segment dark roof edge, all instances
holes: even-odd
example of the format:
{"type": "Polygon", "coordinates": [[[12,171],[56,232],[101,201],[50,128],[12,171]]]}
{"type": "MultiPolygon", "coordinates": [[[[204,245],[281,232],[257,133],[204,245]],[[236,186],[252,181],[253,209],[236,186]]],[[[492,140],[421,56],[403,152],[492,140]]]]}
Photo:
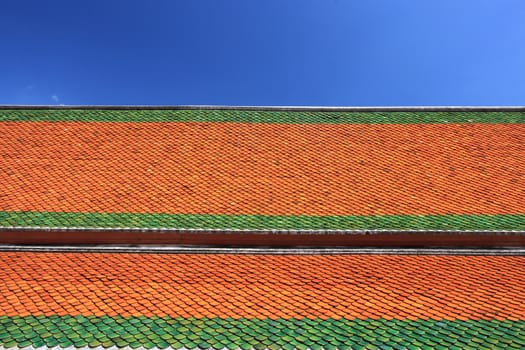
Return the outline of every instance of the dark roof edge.
{"type": "Polygon", "coordinates": [[[0,241],[4,244],[27,245],[106,245],[110,244],[125,245],[187,245],[196,246],[291,247],[303,246],[318,247],[478,247],[518,247],[525,248],[525,231],[503,231],[499,232],[483,231],[336,231],[325,230],[299,231],[272,231],[196,230],[112,229],[80,228],[67,228],[62,229],[43,227],[24,228],[20,227],[0,228],[0,241]]]}
{"type": "Polygon", "coordinates": [[[374,106],[289,106],[236,106],[214,105],[175,105],[171,106],[167,105],[76,105],[0,105],[0,110],[232,110],[267,111],[302,111],[325,112],[381,112],[396,111],[400,112],[407,111],[423,112],[440,111],[458,111],[497,112],[525,112],[525,106],[374,106]]]}

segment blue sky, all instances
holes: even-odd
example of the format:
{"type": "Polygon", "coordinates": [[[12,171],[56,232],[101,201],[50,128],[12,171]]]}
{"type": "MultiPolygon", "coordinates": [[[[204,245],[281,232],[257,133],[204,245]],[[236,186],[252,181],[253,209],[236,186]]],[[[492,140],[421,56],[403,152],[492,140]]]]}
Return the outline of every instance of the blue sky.
{"type": "Polygon", "coordinates": [[[5,0],[0,3],[0,104],[77,104],[178,105],[201,104],[238,105],[323,105],[346,106],[416,105],[525,105],[525,0],[355,0],[179,0],[111,1],[5,0]]]}

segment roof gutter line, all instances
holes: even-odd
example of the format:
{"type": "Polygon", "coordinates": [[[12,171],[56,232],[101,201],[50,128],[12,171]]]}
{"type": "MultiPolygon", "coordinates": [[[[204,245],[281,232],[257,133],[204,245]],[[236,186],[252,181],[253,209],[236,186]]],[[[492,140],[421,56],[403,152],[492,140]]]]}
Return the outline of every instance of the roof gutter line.
{"type": "Polygon", "coordinates": [[[442,234],[447,235],[451,234],[460,235],[512,235],[525,236],[525,231],[521,230],[457,230],[435,229],[347,229],[230,229],[224,228],[220,229],[206,228],[180,228],[158,227],[154,228],[138,227],[63,227],[41,226],[0,226],[0,231],[22,232],[88,232],[92,233],[99,232],[127,232],[179,234],[248,234],[271,235],[277,234],[282,235],[385,235],[408,234],[442,234]]]}
{"type": "Polygon", "coordinates": [[[489,249],[481,248],[324,248],[320,247],[316,248],[306,248],[302,247],[286,248],[232,247],[195,247],[173,246],[133,246],[117,245],[95,246],[70,246],[62,245],[56,246],[46,245],[42,246],[20,245],[0,245],[0,252],[32,252],[55,253],[132,253],[181,254],[230,254],[253,255],[456,255],[479,256],[525,256],[525,249],[521,248],[493,248],[489,249]]]}

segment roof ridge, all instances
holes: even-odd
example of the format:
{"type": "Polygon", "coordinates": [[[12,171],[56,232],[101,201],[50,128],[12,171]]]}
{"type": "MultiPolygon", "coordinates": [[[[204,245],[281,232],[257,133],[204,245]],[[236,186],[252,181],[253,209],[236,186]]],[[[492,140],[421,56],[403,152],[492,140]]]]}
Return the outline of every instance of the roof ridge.
{"type": "Polygon", "coordinates": [[[266,111],[310,111],[327,112],[331,111],[338,112],[369,112],[408,111],[421,112],[444,111],[472,111],[487,112],[496,111],[500,112],[505,111],[521,111],[525,112],[525,106],[256,106],[212,105],[0,105],[0,110],[36,110],[40,109],[45,110],[147,110],[243,110],[266,111]]]}

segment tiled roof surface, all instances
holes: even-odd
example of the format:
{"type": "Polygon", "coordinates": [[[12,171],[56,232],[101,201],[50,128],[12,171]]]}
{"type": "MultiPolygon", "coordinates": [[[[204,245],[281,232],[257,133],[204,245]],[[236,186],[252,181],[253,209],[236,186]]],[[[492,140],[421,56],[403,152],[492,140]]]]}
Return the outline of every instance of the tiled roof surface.
{"type": "Polygon", "coordinates": [[[478,111],[320,112],[308,111],[180,110],[0,110],[0,226],[67,226],[250,229],[372,229],[525,230],[525,111],[482,112],[478,111]]]}
{"type": "Polygon", "coordinates": [[[524,257],[361,255],[237,255],[29,253],[0,253],[0,345],[7,347],[17,346],[138,347],[277,349],[394,348],[426,349],[511,348],[522,349],[525,345],[525,262],[524,257]]]}
{"type": "MultiPolygon", "coordinates": [[[[248,230],[343,230],[415,230],[492,231],[523,237],[525,222],[525,111],[423,111],[187,110],[1,109],[0,115],[0,238],[28,235],[32,226],[42,238],[53,232],[64,239],[77,231],[59,228],[142,228],[248,230]]],[[[525,348],[525,260],[522,256],[292,255],[69,253],[1,252],[0,257],[0,347],[130,347],[192,349],[434,349],[525,348]]],[[[149,237],[166,231],[136,231],[149,237]]],[[[109,231],[82,231],[103,236],[109,231]]]]}

